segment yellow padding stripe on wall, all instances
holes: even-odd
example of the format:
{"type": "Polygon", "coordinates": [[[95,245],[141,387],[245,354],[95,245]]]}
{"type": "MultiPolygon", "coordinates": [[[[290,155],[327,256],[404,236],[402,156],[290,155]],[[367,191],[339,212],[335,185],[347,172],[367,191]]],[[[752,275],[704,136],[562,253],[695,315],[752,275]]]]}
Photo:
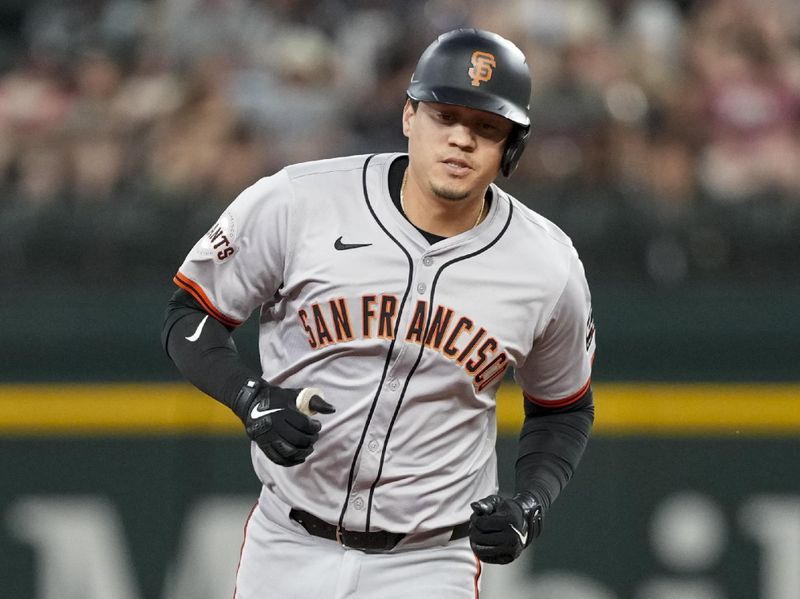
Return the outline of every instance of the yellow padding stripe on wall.
{"type": "MultiPolygon", "coordinates": [[[[0,434],[16,436],[47,435],[106,435],[234,434],[241,430],[241,424],[227,409],[185,383],[146,383],[142,384],[14,384],[0,385],[0,434]]],[[[800,434],[800,384],[733,384],[595,383],[594,390],[596,409],[595,435],[750,435],[783,436],[800,434]]],[[[519,429],[523,417],[521,392],[516,385],[505,383],[498,394],[498,428],[502,434],[515,434],[519,429]]]]}

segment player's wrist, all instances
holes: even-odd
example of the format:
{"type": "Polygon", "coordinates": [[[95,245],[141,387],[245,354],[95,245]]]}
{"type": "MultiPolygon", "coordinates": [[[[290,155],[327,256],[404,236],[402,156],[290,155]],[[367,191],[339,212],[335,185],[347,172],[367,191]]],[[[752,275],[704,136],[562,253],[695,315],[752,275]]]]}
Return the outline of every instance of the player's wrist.
{"type": "Polygon", "coordinates": [[[239,385],[235,397],[229,406],[247,428],[248,422],[248,418],[251,412],[251,407],[255,401],[259,401],[258,397],[270,386],[267,383],[258,377],[247,377],[246,380],[239,385]]]}
{"type": "Polygon", "coordinates": [[[521,507],[528,534],[525,546],[529,545],[533,538],[537,537],[541,534],[543,523],[543,509],[541,505],[534,495],[528,491],[519,491],[511,498],[515,503],[521,507]]]}

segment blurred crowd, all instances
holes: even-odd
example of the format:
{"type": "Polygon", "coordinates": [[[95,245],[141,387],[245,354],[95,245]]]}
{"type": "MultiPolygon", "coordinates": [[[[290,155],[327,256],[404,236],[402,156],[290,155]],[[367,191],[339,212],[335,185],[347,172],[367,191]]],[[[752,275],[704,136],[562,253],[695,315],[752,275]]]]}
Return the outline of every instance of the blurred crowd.
{"type": "Polygon", "coordinates": [[[25,272],[66,263],[90,273],[116,269],[162,243],[178,245],[178,255],[236,194],[255,180],[290,163],[345,154],[405,150],[399,117],[406,87],[418,55],[439,33],[460,26],[480,26],[513,39],[527,54],[535,82],[531,106],[533,137],[515,176],[502,185],[532,207],[557,221],[574,239],[583,257],[606,276],[641,277],[665,283],[732,271],[749,276],[796,273],[800,240],[800,1],[782,0],[387,0],[78,0],[68,3],[37,1],[0,3],[0,249],[6,257],[5,271],[25,272]]]}

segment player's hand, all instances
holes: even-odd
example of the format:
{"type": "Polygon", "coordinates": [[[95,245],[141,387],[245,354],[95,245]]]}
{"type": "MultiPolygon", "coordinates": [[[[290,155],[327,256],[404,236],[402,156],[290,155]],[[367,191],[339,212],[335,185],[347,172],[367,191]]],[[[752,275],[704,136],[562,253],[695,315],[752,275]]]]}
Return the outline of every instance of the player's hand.
{"type": "Polygon", "coordinates": [[[475,555],[483,562],[497,564],[506,564],[516,559],[532,540],[540,534],[542,521],[542,508],[529,493],[519,493],[509,500],[498,495],[492,495],[471,504],[473,511],[470,521],[470,544],[475,555]]]}
{"type": "Polygon", "coordinates": [[[317,440],[321,429],[321,422],[309,416],[318,413],[329,414],[334,412],[335,408],[324,400],[321,391],[306,389],[288,389],[270,386],[263,381],[248,381],[240,392],[237,401],[236,411],[243,420],[247,434],[260,448],[270,460],[279,465],[288,467],[303,463],[312,452],[314,444],[317,440]]]}

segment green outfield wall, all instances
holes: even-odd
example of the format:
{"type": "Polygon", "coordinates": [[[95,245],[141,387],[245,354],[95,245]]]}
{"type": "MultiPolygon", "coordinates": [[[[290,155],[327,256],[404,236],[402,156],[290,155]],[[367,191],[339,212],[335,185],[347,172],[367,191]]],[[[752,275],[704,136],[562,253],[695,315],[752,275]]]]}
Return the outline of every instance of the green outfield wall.
{"type": "MultiPolygon", "coordinates": [[[[482,599],[799,599],[800,590],[800,285],[742,286],[723,281],[670,288],[592,283],[598,345],[595,367],[596,429],[578,474],[547,516],[544,536],[513,565],[485,568],[482,599]]],[[[172,289],[167,272],[154,275],[152,287],[129,290],[67,286],[45,281],[33,288],[0,287],[0,595],[20,599],[211,599],[230,597],[244,522],[260,487],[250,467],[248,443],[233,415],[181,381],[159,347],[160,317],[172,289]]],[[[515,457],[515,433],[522,419],[520,391],[507,379],[498,397],[500,483],[503,491],[510,491],[515,457]]],[[[235,336],[246,359],[255,365],[256,330],[252,318],[235,336]]]]}
{"type": "MultiPolygon", "coordinates": [[[[719,282],[669,288],[591,280],[597,336],[596,380],[727,381],[767,381],[800,380],[800,284],[747,285],[719,282]]],[[[170,282],[173,272],[154,273],[151,288],[113,289],[47,285],[15,290],[7,284],[0,286],[0,381],[142,381],[175,379],[177,374],[160,349],[160,325],[167,300],[175,289],[170,282]]],[[[251,318],[236,335],[239,348],[252,363],[257,363],[255,318],[251,318]]]]}
{"type": "MultiPolygon", "coordinates": [[[[596,430],[578,474],[547,516],[544,536],[515,565],[486,569],[483,599],[796,599],[800,592],[800,494],[800,411],[792,409],[800,395],[800,384],[674,384],[596,383],[597,417],[596,430]]],[[[250,468],[248,444],[232,414],[183,383],[107,384],[9,384],[0,386],[0,557],[0,595],[22,599],[209,599],[229,596],[245,518],[260,489],[250,468]]],[[[515,457],[514,434],[522,418],[519,388],[506,383],[498,396],[500,487],[510,491],[515,457]]]]}

